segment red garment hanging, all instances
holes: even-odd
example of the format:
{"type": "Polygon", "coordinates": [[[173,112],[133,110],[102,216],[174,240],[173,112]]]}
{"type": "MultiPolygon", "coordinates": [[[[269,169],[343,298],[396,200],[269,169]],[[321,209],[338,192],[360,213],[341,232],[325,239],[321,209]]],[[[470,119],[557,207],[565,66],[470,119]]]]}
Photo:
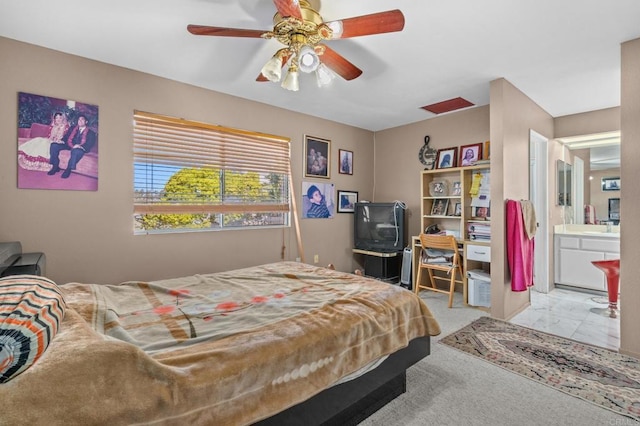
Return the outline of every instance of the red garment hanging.
{"type": "Polygon", "coordinates": [[[533,285],[534,242],[534,238],[529,239],[525,229],[521,205],[519,201],[513,200],[507,200],[506,206],[507,246],[507,252],[508,264],[511,276],[511,283],[512,291],[524,291],[533,285]]]}

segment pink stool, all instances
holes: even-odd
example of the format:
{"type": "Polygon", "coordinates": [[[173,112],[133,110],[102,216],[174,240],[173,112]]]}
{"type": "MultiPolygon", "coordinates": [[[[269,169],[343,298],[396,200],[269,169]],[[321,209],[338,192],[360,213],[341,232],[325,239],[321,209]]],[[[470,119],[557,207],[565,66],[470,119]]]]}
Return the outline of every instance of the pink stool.
{"type": "Polygon", "coordinates": [[[606,260],[592,261],[592,264],[604,272],[607,280],[607,286],[609,303],[610,315],[611,318],[617,318],[617,307],[619,287],[619,276],[620,262],[619,258],[614,260],[606,260]]]}

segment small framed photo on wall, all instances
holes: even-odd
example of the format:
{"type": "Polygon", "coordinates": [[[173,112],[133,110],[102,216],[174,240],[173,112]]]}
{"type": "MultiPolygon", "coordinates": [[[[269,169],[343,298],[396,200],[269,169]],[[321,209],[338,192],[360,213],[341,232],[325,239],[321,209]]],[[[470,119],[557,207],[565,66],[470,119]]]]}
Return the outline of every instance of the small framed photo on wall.
{"type": "Polygon", "coordinates": [[[353,175],[353,152],[351,151],[339,149],[339,173],[344,174],[353,175]]]}
{"type": "Polygon", "coordinates": [[[438,150],[437,159],[436,163],[437,169],[442,169],[456,167],[457,155],[458,151],[458,147],[447,148],[438,150]]]}
{"type": "Polygon", "coordinates": [[[338,202],[337,213],[354,213],[355,205],[358,201],[358,192],[354,191],[350,191],[338,190],[337,194],[338,202]]]}
{"type": "Polygon", "coordinates": [[[601,183],[602,181],[602,191],[619,191],[620,189],[620,177],[609,177],[605,178],[602,178],[601,183]]]}
{"type": "Polygon", "coordinates": [[[305,177],[330,178],[330,157],[331,151],[330,147],[331,141],[326,139],[305,135],[304,150],[304,173],[305,177]]]}
{"type": "Polygon", "coordinates": [[[334,184],[328,183],[307,182],[303,180],[302,185],[302,217],[312,219],[325,219],[334,217],[335,206],[334,197],[334,184]]]}

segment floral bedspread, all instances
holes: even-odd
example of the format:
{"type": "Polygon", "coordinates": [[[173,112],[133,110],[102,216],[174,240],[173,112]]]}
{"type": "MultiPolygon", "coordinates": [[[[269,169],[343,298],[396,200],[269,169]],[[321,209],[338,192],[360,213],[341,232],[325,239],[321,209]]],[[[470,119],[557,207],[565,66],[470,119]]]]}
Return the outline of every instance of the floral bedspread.
{"type": "Polygon", "coordinates": [[[372,361],[406,346],[412,338],[439,334],[439,326],[424,303],[410,291],[368,278],[294,262],[282,262],[232,271],[151,282],[128,282],[117,285],[103,285],[71,283],[62,286],[68,308],[60,331],[38,363],[0,388],[0,398],[5,406],[29,408],[0,414],[0,425],[6,420],[32,424],[251,424],[307,399],[372,361]]]}

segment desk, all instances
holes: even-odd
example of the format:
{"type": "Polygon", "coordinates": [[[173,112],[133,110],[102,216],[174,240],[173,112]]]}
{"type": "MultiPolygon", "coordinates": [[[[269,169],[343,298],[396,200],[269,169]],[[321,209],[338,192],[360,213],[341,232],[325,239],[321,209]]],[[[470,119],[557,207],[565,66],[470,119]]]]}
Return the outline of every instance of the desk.
{"type": "MultiPolygon", "coordinates": [[[[420,264],[421,258],[422,248],[419,236],[412,236],[411,240],[412,254],[412,286],[416,284],[418,265],[420,264]]],[[[467,268],[465,249],[467,242],[461,240],[457,240],[458,244],[458,250],[461,252],[460,257],[463,263],[461,264],[463,274],[462,278],[463,284],[463,299],[465,306],[468,302],[467,297],[467,278],[466,274],[467,268]]],[[[423,277],[423,283],[424,281],[424,275],[423,277]]]]}
{"type": "Polygon", "coordinates": [[[399,281],[399,276],[400,270],[399,266],[400,254],[403,252],[380,252],[357,249],[352,249],[353,253],[361,254],[365,255],[364,264],[364,275],[395,284],[399,281]]]}

